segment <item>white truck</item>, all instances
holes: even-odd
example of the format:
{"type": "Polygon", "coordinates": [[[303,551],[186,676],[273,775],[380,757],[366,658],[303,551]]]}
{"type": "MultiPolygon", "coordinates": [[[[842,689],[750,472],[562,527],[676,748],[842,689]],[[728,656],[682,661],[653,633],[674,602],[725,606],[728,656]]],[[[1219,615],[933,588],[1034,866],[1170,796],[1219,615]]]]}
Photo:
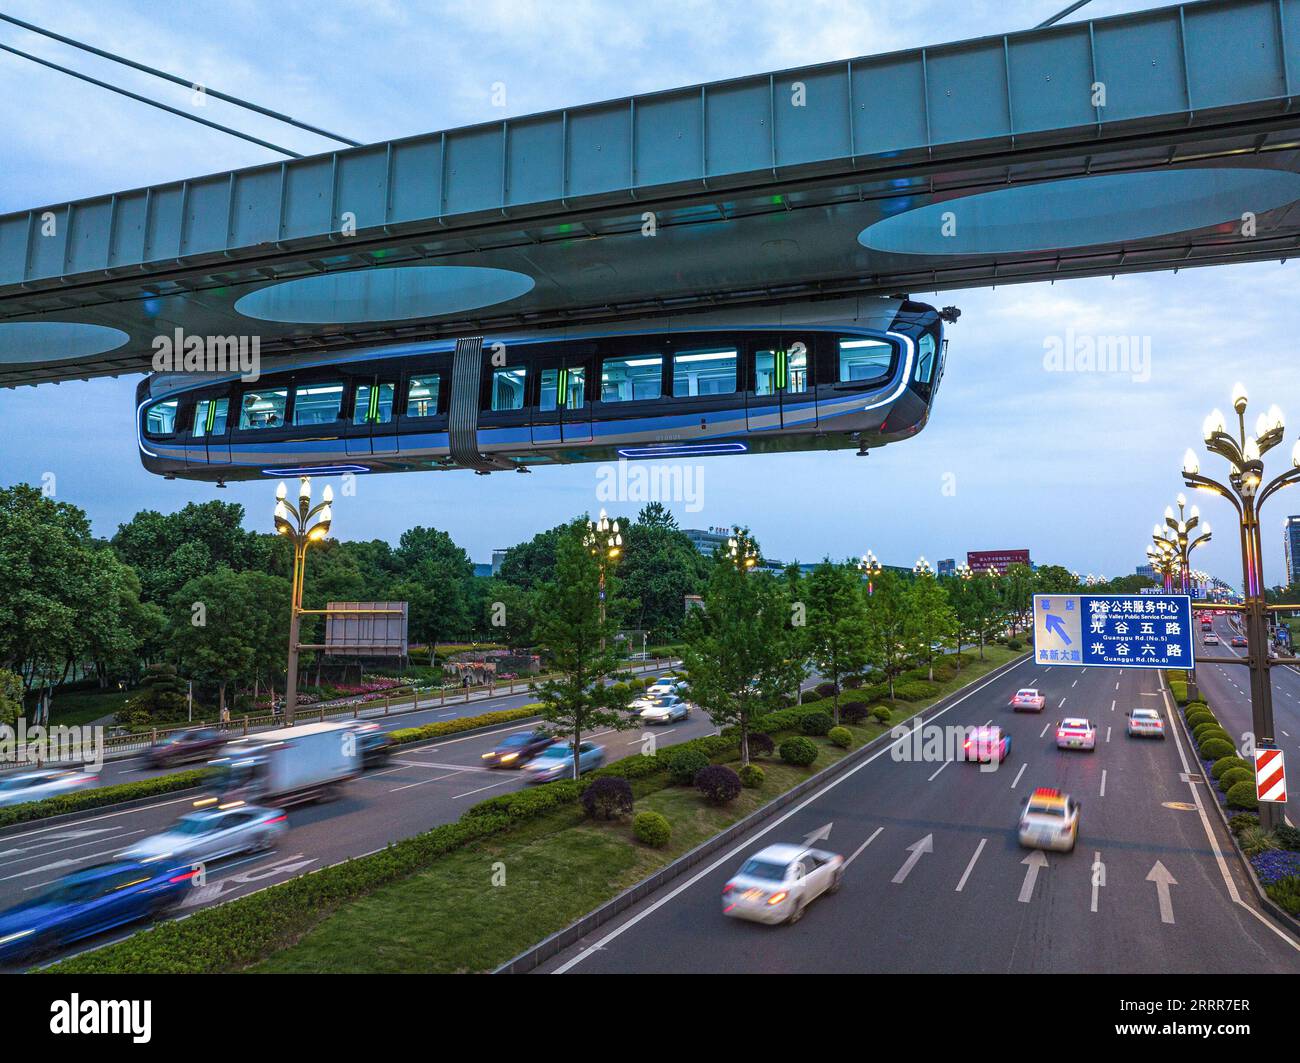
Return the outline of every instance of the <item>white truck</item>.
{"type": "Polygon", "coordinates": [[[236,798],[252,803],[277,807],[308,801],[333,799],[346,782],[362,773],[361,744],[351,723],[321,722],[251,734],[231,742],[211,764],[218,771],[217,786],[225,799],[236,798]]]}

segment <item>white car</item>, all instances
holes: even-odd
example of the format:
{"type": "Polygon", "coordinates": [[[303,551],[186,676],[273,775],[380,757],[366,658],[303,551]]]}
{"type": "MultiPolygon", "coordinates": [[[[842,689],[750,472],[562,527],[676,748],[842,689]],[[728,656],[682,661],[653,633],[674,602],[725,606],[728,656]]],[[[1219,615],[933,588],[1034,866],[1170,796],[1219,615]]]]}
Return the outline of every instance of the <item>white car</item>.
{"type": "Polygon", "coordinates": [[[1022,847],[1057,850],[1069,852],[1074,849],[1077,839],[1081,805],[1056,789],[1038,788],[1024,802],[1025,806],[1020,817],[1018,829],[1019,842],[1022,847]]]}
{"type": "Polygon", "coordinates": [[[1212,632],[1204,634],[1203,640],[1203,644],[1209,646],[1215,646],[1220,645],[1220,640],[1218,635],[1212,632]]]}
{"type": "Polygon", "coordinates": [[[241,803],[231,807],[217,807],[187,814],[165,831],[142,840],[119,855],[123,858],[147,862],[169,858],[184,862],[212,861],[248,851],[259,852],[273,849],[287,828],[287,818],[283,811],[241,803]]]}
{"type": "Polygon", "coordinates": [[[1010,703],[1014,711],[1027,711],[1042,712],[1045,706],[1045,697],[1035,688],[1021,688],[1012,698],[1010,703]]]}
{"type": "Polygon", "coordinates": [[[44,770],[0,776],[0,807],[41,800],[91,787],[98,783],[98,776],[79,770],[44,770]]]}
{"type": "Polygon", "coordinates": [[[1056,744],[1059,749],[1079,749],[1095,751],[1097,736],[1097,728],[1092,722],[1084,718],[1066,718],[1058,723],[1056,731],[1056,744]]]}
{"type": "Polygon", "coordinates": [[[685,720],[689,718],[690,704],[675,694],[661,696],[656,702],[641,709],[639,719],[648,724],[668,723],[678,720],[685,720]]]}
{"type": "Polygon", "coordinates": [[[724,915],[772,924],[797,922],[808,904],[822,893],[835,893],[840,889],[844,868],[844,858],[840,855],[796,845],[778,844],[766,847],[749,859],[724,887],[722,901],[724,915]]]}
{"type": "Polygon", "coordinates": [[[1126,732],[1129,737],[1145,737],[1154,736],[1162,739],[1165,737],[1164,722],[1157,710],[1145,708],[1136,708],[1129,711],[1127,718],[1126,732]]]}
{"type": "Polygon", "coordinates": [[[658,679],[646,689],[646,696],[653,699],[666,695],[679,693],[686,685],[685,680],[674,676],[663,676],[658,679]]]}

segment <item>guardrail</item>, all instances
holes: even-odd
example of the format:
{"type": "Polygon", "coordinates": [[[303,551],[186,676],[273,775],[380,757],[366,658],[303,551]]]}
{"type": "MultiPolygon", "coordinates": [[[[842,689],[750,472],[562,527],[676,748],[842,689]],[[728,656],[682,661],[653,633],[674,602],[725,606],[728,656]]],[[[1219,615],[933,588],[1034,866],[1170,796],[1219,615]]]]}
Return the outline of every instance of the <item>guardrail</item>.
{"type": "MultiPolygon", "coordinates": [[[[465,704],[518,693],[528,693],[553,675],[549,674],[488,684],[420,690],[416,689],[412,694],[379,698],[338,700],[317,705],[299,706],[295,714],[295,723],[318,722],[341,718],[386,717],[394,712],[403,713],[447,705],[465,704]]],[[[106,736],[103,743],[105,753],[143,751],[174,734],[202,727],[210,728],[234,735],[246,735],[253,731],[285,725],[281,712],[239,717],[226,723],[198,721],[177,726],[106,736]]],[[[672,663],[671,659],[654,658],[644,661],[629,662],[629,667],[637,671],[653,671],[672,663]]]]}

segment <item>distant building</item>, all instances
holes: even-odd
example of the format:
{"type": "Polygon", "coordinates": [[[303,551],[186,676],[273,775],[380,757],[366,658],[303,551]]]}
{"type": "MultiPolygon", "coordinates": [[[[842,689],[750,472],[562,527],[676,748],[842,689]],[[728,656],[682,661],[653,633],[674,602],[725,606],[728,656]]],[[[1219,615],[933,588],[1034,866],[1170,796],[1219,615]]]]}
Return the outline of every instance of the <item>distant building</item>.
{"type": "Polygon", "coordinates": [[[968,551],[967,563],[973,571],[980,573],[992,568],[999,574],[1004,574],[1011,565],[1016,564],[1031,565],[1029,549],[1005,549],[1007,550],[968,551]]]}
{"type": "Polygon", "coordinates": [[[941,577],[954,575],[956,571],[956,563],[955,559],[942,559],[937,562],[937,575],[941,577]]]}
{"type": "Polygon", "coordinates": [[[733,534],[731,528],[710,528],[708,529],[684,529],[683,534],[687,537],[698,552],[706,556],[712,556],[720,545],[725,547],[733,534]]]}
{"type": "Polygon", "coordinates": [[[490,575],[497,575],[508,552],[508,549],[503,548],[493,549],[490,571],[490,575]]]}
{"type": "Polygon", "coordinates": [[[1287,587],[1300,584],[1300,516],[1288,516],[1284,523],[1284,550],[1286,583],[1287,587]]]}
{"type": "Polygon", "coordinates": [[[474,575],[477,577],[490,577],[496,574],[497,565],[481,562],[473,564],[474,575]]]}
{"type": "Polygon", "coordinates": [[[1152,565],[1149,563],[1139,565],[1135,567],[1135,575],[1149,579],[1157,583],[1161,582],[1161,578],[1156,573],[1152,565]]]}

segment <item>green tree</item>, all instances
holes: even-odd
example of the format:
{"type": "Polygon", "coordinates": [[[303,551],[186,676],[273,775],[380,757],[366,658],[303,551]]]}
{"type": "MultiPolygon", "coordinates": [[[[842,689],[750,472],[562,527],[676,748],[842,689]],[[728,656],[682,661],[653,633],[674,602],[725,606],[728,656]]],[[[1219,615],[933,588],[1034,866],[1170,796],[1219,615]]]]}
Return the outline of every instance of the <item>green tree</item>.
{"type": "Polygon", "coordinates": [[[838,726],[840,689],[844,676],[862,671],[868,660],[868,626],[860,573],[854,564],[835,564],[826,559],[803,582],[802,591],[806,608],[805,648],[817,670],[836,686],[833,703],[834,721],[838,726]]]}
{"type": "Polygon", "coordinates": [[[1032,604],[1036,583],[1034,571],[1028,566],[1023,564],[1011,564],[998,580],[1006,615],[1013,637],[1017,634],[1019,629],[1029,623],[1032,613],[1032,604]]]}
{"type": "Polygon", "coordinates": [[[21,678],[15,673],[6,669],[0,669],[0,725],[13,727],[19,718],[24,715],[23,692],[23,683],[21,678]]]}
{"type": "Polygon", "coordinates": [[[708,576],[709,562],[677,527],[671,515],[659,503],[652,503],[643,508],[634,522],[625,525],[625,549],[619,568],[619,576],[627,607],[626,618],[628,624],[651,632],[654,638],[671,639],[679,633],[684,619],[684,603],[686,596],[699,594],[708,576]]]}
{"type": "MultiPolygon", "coordinates": [[[[542,646],[548,651],[554,676],[539,685],[540,716],[572,742],[574,779],[579,776],[579,746],[584,732],[599,727],[623,729],[632,725],[626,714],[631,693],[623,683],[606,683],[619,664],[614,636],[618,627],[613,613],[601,620],[600,561],[585,546],[586,521],[573,521],[555,540],[555,578],[541,584],[537,593],[537,635],[542,646]]],[[[607,573],[606,590],[611,599],[617,591],[617,580],[607,573]]]]}
{"type": "Polygon", "coordinates": [[[1079,590],[1079,581],[1069,570],[1059,565],[1042,565],[1034,572],[1036,592],[1044,594],[1061,594],[1074,593],[1079,590]]]}
{"type": "Polygon", "coordinates": [[[908,628],[912,635],[917,655],[927,662],[929,679],[933,681],[936,646],[940,646],[953,635],[957,625],[957,618],[950,602],[948,592],[944,585],[933,576],[924,574],[917,577],[907,588],[908,617],[908,628]]]}
{"type": "Polygon", "coordinates": [[[873,593],[866,598],[867,628],[867,658],[873,670],[884,678],[888,685],[889,695],[893,699],[896,678],[907,668],[909,649],[909,619],[910,603],[907,584],[899,574],[887,569],[873,576],[873,593]]]}
{"type": "Polygon", "coordinates": [[[527,542],[515,545],[507,550],[497,575],[500,579],[526,589],[532,589],[555,579],[557,549],[560,539],[571,529],[571,524],[557,526],[537,534],[527,542]]]}
{"type": "Polygon", "coordinates": [[[683,659],[691,697],[719,727],[737,727],[741,740],[741,766],[749,763],[749,736],[757,720],[778,706],[786,690],[797,689],[804,671],[803,657],[792,651],[791,604],[781,583],[769,573],[744,571],[719,551],[714,557],[702,609],[692,611],[684,630],[686,645],[683,659]]]}
{"type": "Polygon", "coordinates": [[[213,572],[190,580],[173,596],[170,613],[170,636],[186,673],[218,691],[220,709],[225,710],[227,687],[252,680],[257,654],[256,629],[249,621],[261,605],[254,596],[254,588],[239,574],[224,566],[213,572]]]}

